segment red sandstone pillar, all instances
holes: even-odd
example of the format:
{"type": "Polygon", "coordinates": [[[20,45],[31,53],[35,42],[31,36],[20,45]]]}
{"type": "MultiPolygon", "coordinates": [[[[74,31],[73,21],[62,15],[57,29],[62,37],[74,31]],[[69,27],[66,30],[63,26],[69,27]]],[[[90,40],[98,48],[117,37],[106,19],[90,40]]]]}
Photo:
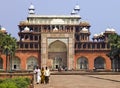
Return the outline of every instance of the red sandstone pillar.
{"type": "Polygon", "coordinates": [[[111,60],[108,58],[106,58],[106,70],[111,70],[111,60]]]}
{"type": "Polygon", "coordinates": [[[89,65],[88,63],[89,67],[88,65],[89,69],[90,70],[92,71],[94,68],[94,60],[93,59],[89,59],[88,61],[89,65]]]}

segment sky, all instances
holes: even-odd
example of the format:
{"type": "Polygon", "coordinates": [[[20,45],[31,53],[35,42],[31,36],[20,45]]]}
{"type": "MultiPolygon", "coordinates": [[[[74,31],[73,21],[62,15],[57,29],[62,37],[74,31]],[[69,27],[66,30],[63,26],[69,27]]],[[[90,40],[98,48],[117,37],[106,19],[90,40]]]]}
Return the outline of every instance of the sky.
{"type": "Polygon", "coordinates": [[[81,21],[87,21],[90,23],[91,27],[90,26],[91,37],[91,39],[94,34],[98,34],[105,31],[108,28],[114,28],[119,35],[120,33],[120,0],[1,0],[0,5],[0,25],[6,29],[9,34],[12,34],[13,37],[18,38],[18,34],[19,30],[18,26],[20,21],[25,20],[27,20],[26,19],[28,15],[28,9],[31,4],[31,3],[35,6],[35,10],[36,14],[45,15],[70,15],[70,14],[74,8],[77,3],[80,7],[80,10],[78,14],[81,16],[81,21]]]}

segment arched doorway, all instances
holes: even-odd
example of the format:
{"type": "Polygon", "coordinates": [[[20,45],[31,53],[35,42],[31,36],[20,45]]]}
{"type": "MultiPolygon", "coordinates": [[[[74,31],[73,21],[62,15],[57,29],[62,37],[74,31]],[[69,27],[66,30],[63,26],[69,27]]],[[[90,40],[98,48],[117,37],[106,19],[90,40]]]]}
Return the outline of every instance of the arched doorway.
{"type": "Polygon", "coordinates": [[[3,60],[4,59],[0,58],[0,69],[3,69],[3,60]]]}
{"type": "Polygon", "coordinates": [[[34,57],[29,57],[27,60],[27,70],[33,70],[36,65],[38,65],[37,59],[34,57]]]}
{"type": "Polygon", "coordinates": [[[83,57],[80,57],[77,61],[77,69],[88,69],[88,62],[87,58],[83,57]]]}
{"type": "Polygon", "coordinates": [[[97,57],[94,61],[94,65],[95,69],[105,69],[105,62],[104,58],[100,57],[97,57]]]}
{"type": "Polygon", "coordinates": [[[16,57],[12,59],[12,69],[15,70],[20,70],[20,66],[21,62],[19,58],[17,57],[16,57]]]}
{"type": "Polygon", "coordinates": [[[51,61],[51,65],[52,69],[58,69],[59,67],[63,67],[63,68],[67,66],[67,49],[66,44],[59,40],[57,40],[53,42],[49,45],[48,52],[48,57],[51,61]]]}
{"type": "Polygon", "coordinates": [[[61,66],[63,66],[62,59],[62,57],[61,59],[58,55],[58,57],[56,56],[53,60],[53,68],[57,69],[61,66]]]}

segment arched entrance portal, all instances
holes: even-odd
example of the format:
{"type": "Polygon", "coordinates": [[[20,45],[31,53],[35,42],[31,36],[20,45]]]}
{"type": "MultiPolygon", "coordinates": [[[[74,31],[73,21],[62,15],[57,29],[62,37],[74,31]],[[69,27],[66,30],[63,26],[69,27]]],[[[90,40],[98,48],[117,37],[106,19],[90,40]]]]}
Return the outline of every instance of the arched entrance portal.
{"type": "Polygon", "coordinates": [[[105,62],[104,58],[100,57],[97,57],[94,61],[94,67],[97,69],[105,69],[105,62]]]}
{"type": "Polygon", "coordinates": [[[57,40],[53,42],[49,45],[48,53],[48,57],[51,61],[51,66],[49,66],[53,69],[58,69],[59,67],[63,67],[63,68],[67,66],[67,49],[66,44],[59,40],[57,40]]]}
{"type": "Polygon", "coordinates": [[[87,58],[83,57],[80,57],[77,61],[77,69],[88,69],[88,62],[87,58]]]}

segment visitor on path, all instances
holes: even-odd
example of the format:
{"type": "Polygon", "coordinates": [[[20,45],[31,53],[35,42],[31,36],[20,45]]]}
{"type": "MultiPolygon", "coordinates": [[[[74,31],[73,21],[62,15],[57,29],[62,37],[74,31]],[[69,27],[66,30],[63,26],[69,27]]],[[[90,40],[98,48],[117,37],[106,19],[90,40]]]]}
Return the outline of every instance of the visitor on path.
{"type": "Polygon", "coordinates": [[[47,66],[45,69],[44,75],[45,73],[45,83],[48,84],[49,83],[50,71],[47,66]]]}
{"type": "Polygon", "coordinates": [[[44,84],[45,78],[44,72],[44,68],[42,66],[41,73],[41,84],[44,84]]]}
{"type": "Polygon", "coordinates": [[[39,84],[41,79],[41,71],[39,67],[37,65],[36,70],[37,82],[37,84],[39,84]]]}

